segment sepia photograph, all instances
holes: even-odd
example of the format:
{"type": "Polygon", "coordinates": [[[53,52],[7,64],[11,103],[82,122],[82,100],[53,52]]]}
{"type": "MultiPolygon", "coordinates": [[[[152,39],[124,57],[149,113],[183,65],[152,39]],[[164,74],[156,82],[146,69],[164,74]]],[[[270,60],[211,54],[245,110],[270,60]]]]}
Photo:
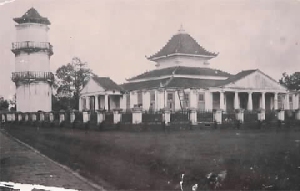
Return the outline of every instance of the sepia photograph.
{"type": "Polygon", "coordinates": [[[251,190],[300,190],[300,0],[61,0],[0,0],[0,191],[176,191],[251,190]]]}

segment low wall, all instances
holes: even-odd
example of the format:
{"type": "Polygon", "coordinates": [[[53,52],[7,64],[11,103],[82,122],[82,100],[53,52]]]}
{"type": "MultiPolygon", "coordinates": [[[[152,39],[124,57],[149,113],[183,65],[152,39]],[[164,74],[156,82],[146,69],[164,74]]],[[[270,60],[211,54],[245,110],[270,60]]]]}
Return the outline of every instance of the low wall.
{"type": "Polygon", "coordinates": [[[300,111],[277,111],[267,112],[263,111],[257,112],[237,111],[229,113],[221,111],[213,111],[209,112],[199,111],[195,111],[175,112],[165,111],[154,113],[148,113],[137,110],[132,112],[123,112],[119,110],[112,112],[99,111],[91,112],[65,111],[55,112],[31,112],[27,113],[15,112],[4,112],[0,113],[1,124],[9,124],[13,123],[41,127],[61,127],[82,129],[115,130],[125,130],[148,131],[167,130],[171,129],[176,130],[199,129],[208,128],[260,128],[263,126],[275,127],[287,126],[285,127],[296,126],[300,127],[300,111]]]}

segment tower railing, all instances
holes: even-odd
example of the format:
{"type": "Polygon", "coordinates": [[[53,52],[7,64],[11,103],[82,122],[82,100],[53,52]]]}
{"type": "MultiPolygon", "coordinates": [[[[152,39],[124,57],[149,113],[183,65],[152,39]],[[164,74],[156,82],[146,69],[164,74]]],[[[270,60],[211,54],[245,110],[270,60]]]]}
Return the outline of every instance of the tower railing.
{"type": "Polygon", "coordinates": [[[19,52],[21,50],[48,50],[51,56],[53,53],[53,46],[48,42],[40,42],[28,41],[24,41],[22,42],[16,42],[12,43],[12,50],[15,54],[19,52]]]}
{"type": "Polygon", "coordinates": [[[53,82],[54,80],[54,74],[51,72],[41,72],[31,71],[28,71],[24,72],[13,72],[12,75],[12,81],[15,82],[31,80],[36,81],[48,81],[53,82]]]}

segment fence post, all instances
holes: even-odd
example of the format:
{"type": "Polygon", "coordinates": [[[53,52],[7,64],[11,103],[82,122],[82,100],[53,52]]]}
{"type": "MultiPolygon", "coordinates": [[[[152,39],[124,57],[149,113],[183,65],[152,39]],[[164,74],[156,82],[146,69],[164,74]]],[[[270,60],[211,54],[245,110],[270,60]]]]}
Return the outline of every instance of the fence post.
{"type": "Polygon", "coordinates": [[[22,114],[20,112],[18,115],[18,121],[21,122],[22,120],[22,114]]]}
{"type": "Polygon", "coordinates": [[[70,111],[70,123],[72,124],[75,120],[75,113],[72,109],[72,111],[70,111]]]}
{"type": "Polygon", "coordinates": [[[83,113],[83,123],[86,123],[90,121],[90,117],[89,112],[85,111],[83,113]]]}
{"type": "Polygon", "coordinates": [[[236,119],[240,121],[242,123],[244,123],[244,110],[243,109],[239,109],[236,113],[236,119]]]}
{"type": "Polygon", "coordinates": [[[36,121],[36,114],[34,113],[31,114],[31,119],[33,122],[36,121]]]}
{"type": "Polygon", "coordinates": [[[61,110],[59,116],[59,122],[60,124],[65,121],[65,111],[63,110],[61,110]]]}
{"type": "Polygon", "coordinates": [[[214,121],[218,123],[218,124],[222,124],[222,115],[223,111],[221,110],[215,110],[213,115],[214,117],[214,121]]]}
{"type": "Polygon", "coordinates": [[[54,116],[53,112],[50,112],[49,115],[49,121],[52,122],[54,121],[54,116]]]}
{"type": "Polygon", "coordinates": [[[278,120],[281,121],[285,121],[285,111],[284,110],[280,110],[279,112],[278,110],[278,120]]]}
{"type": "Polygon", "coordinates": [[[98,110],[96,111],[97,115],[97,125],[98,125],[104,121],[105,119],[105,111],[103,110],[98,110]]]}
{"type": "Polygon", "coordinates": [[[197,112],[195,108],[191,108],[190,111],[190,121],[192,125],[197,125],[198,124],[197,117],[197,112]]]}
{"type": "Polygon", "coordinates": [[[6,122],[6,115],[5,114],[1,114],[2,121],[3,123],[6,122]]]}
{"type": "Polygon", "coordinates": [[[27,122],[29,120],[29,116],[28,113],[25,113],[25,121],[27,122]]]}
{"type": "Polygon", "coordinates": [[[262,109],[258,112],[258,120],[260,121],[264,121],[265,119],[265,111],[266,110],[262,109]]]}
{"type": "Polygon", "coordinates": [[[121,118],[120,109],[116,109],[114,110],[113,111],[113,116],[114,114],[113,118],[114,124],[116,124],[120,122],[121,120],[121,118]]]}
{"type": "Polygon", "coordinates": [[[40,114],[40,120],[42,123],[45,119],[45,115],[42,111],[40,114]]]}
{"type": "Polygon", "coordinates": [[[296,110],[295,116],[296,120],[300,120],[300,109],[296,110]]]}
{"type": "Polygon", "coordinates": [[[170,112],[169,108],[165,108],[163,114],[163,118],[165,125],[168,125],[166,126],[170,125],[170,121],[171,117],[170,116],[171,112],[170,112]]]}
{"type": "Polygon", "coordinates": [[[142,109],[137,107],[135,108],[133,108],[132,113],[132,124],[138,124],[142,123],[142,109]]]}

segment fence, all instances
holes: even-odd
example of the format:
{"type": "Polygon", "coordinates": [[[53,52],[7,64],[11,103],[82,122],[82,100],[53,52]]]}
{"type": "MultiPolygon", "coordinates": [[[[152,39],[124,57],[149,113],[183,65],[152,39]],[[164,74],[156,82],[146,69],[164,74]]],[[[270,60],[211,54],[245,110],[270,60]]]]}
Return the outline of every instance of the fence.
{"type": "Polygon", "coordinates": [[[172,123],[189,122],[189,113],[186,111],[182,112],[179,112],[171,113],[170,118],[170,122],[172,123]]]}
{"type": "Polygon", "coordinates": [[[251,112],[247,111],[245,112],[244,113],[244,121],[245,123],[254,122],[258,121],[258,113],[256,112],[251,112]]]}
{"type": "Polygon", "coordinates": [[[160,113],[143,113],[142,116],[142,122],[145,123],[151,124],[151,123],[155,124],[156,123],[161,123],[162,121],[162,114],[160,113]]]}
{"type": "Polygon", "coordinates": [[[93,111],[93,112],[64,111],[56,112],[36,112],[26,113],[14,112],[0,113],[0,118],[3,123],[16,123],[28,125],[43,125],[52,127],[54,126],[78,128],[87,127],[87,123],[91,126],[96,128],[105,123],[106,128],[114,127],[116,125],[125,125],[130,128],[136,124],[143,124],[152,129],[151,125],[159,125],[164,124],[170,126],[170,128],[176,128],[178,125],[181,129],[185,124],[187,127],[194,126],[201,126],[202,123],[207,124],[207,123],[221,125],[220,128],[224,127],[232,127],[237,124],[242,123],[243,127],[260,125],[264,122],[270,124],[273,122],[278,123],[278,122],[287,124],[289,126],[297,125],[300,121],[300,111],[281,111],[261,112],[259,113],[246,111],[244,112],[230,112],[228,113],[220,111],[216,111],[212,112],[208,111],[196,111],[196,116],[194,112],[177,112],[168,114],[163,112],[161,113],[145,113],[141,111],[127,112],[122,112],[118,111],[113,113],[101,113],[93,111]]]}
{"type": "Polygon", "coordinates": [[[205,111],[198,111],[197,114],[197,121],[200,122],[213,122],[213,112],[205,111]]]}

